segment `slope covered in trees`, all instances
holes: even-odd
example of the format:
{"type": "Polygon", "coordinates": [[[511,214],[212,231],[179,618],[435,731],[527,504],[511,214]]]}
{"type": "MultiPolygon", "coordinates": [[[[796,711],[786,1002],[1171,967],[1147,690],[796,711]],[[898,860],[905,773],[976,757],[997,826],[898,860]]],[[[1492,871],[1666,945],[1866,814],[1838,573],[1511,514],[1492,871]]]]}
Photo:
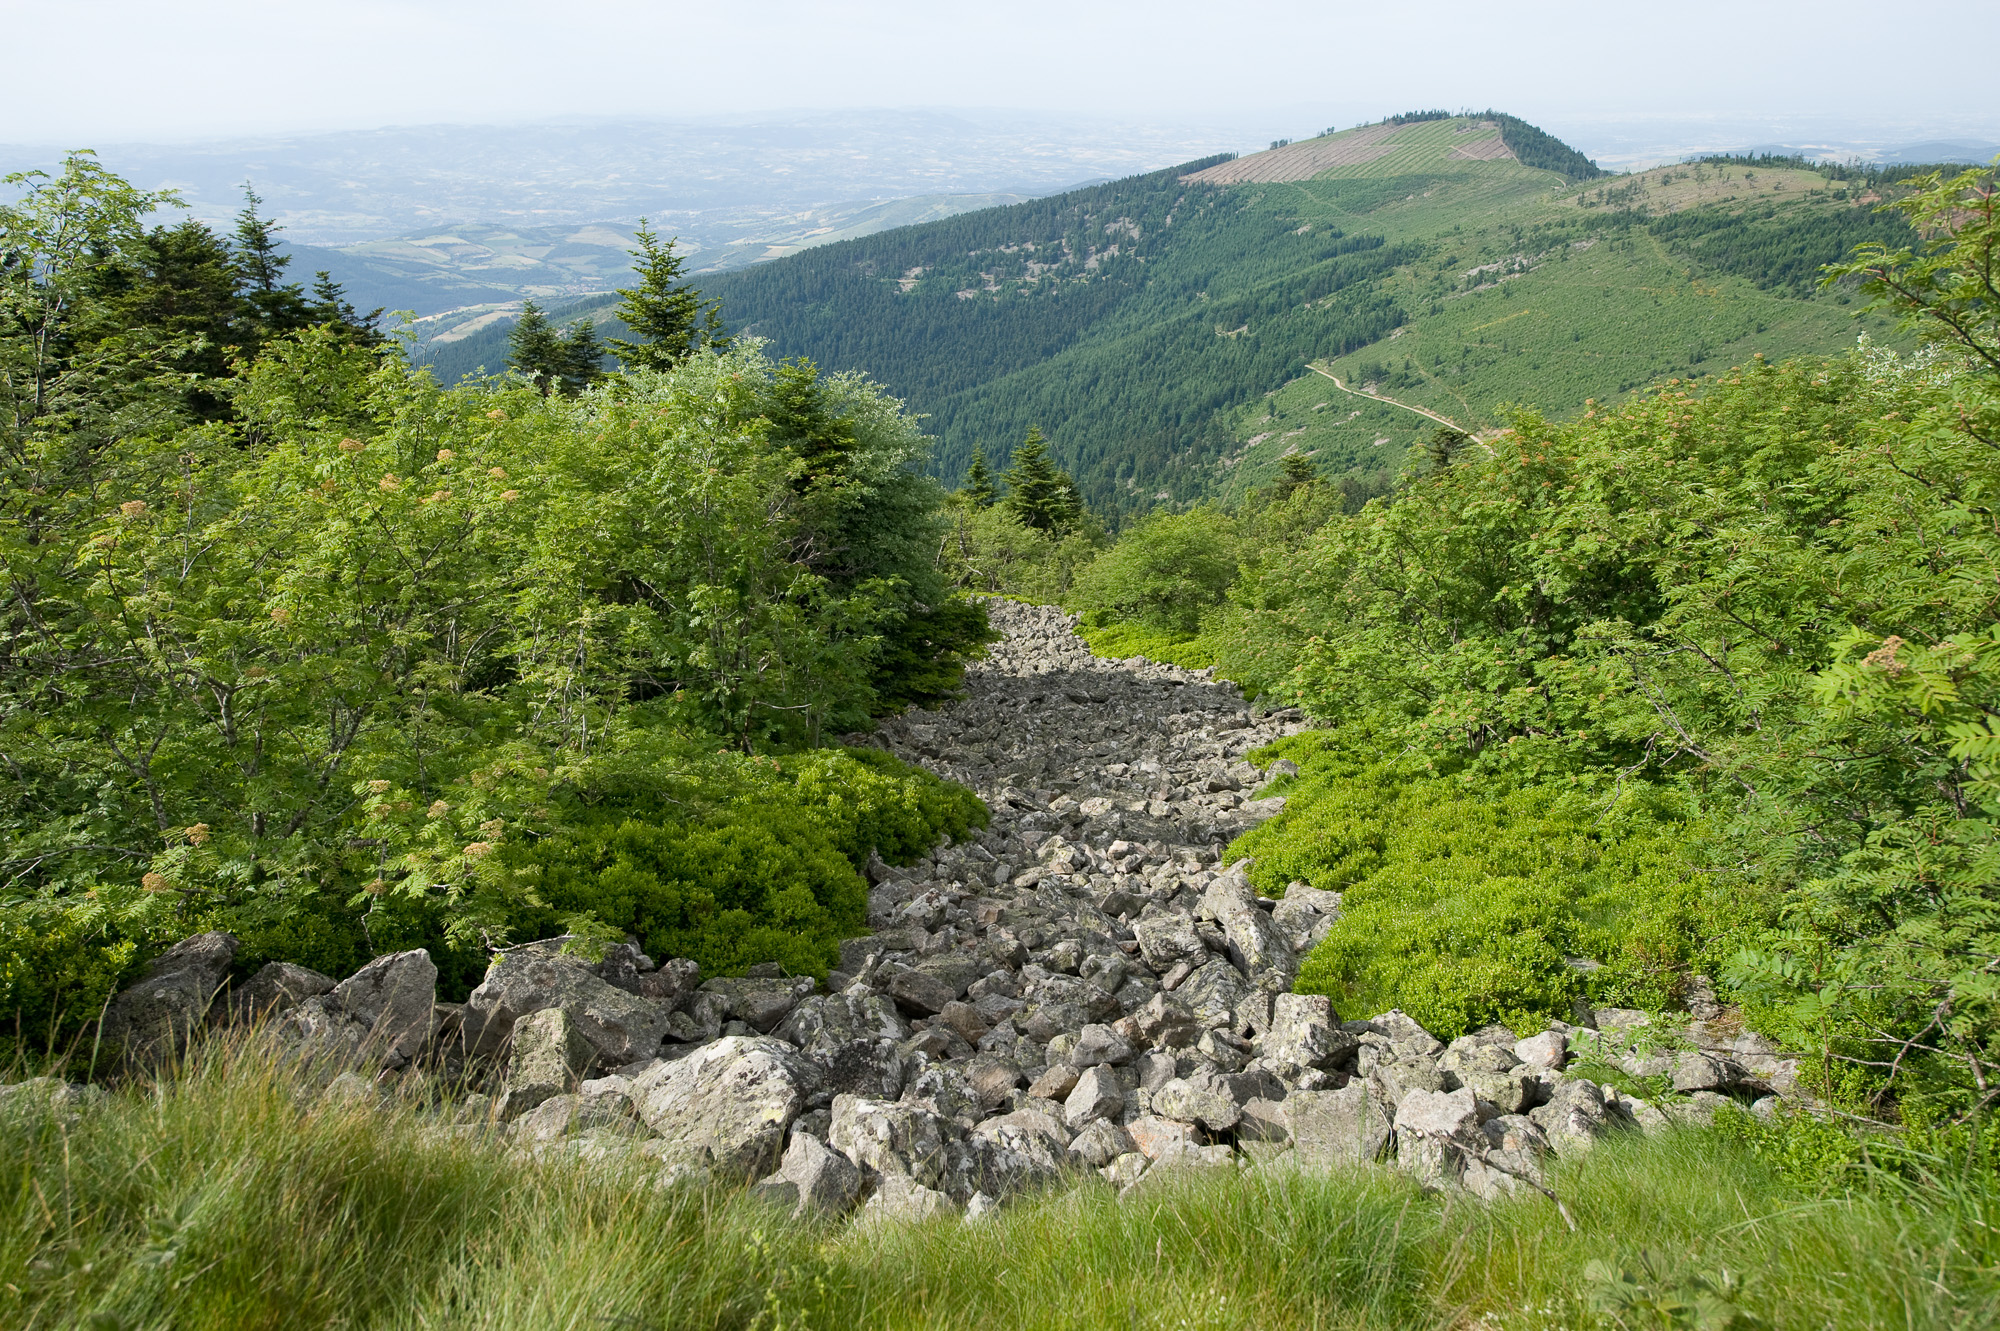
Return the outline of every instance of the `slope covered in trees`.
{"type": "Polygon", "coordinates": [[[1530,399],[1560,415],[1682,369],[1717,368],[1751,354],[1830,350],[1853,338],[1851,314],[1797,279],[1815,264],[1837,259],[1855,240],[1890,235],[1901,223],[1869,213],[1861,189],[1811,171],[1722,165],[1682,168],[1606,184],[1577,153],[1497,112],[1488,118],[1411,116],[1392,138],[1311,179],[1219,187],[1183,181],[1204,163],[824,248],[712,281],[731,327],[830,366],[864,369],[929,419],[941,475],[955,480],[980,445],[993,461],[1038,424],[1091,503],[1113,514],[1264,480],[1285,448],[1318,450],[1333,470],[1393,468],[1428,424],[1366,403],[1341,402],[1304,377],[1310,362],[1416,402],[1474,429],[1497,423],[1506,403],[1530,399]],[[1519,161],[1470,159],[1458,149],[1495,120],[1519,161]],[[1265,398],[1291,384],[1299,405],[1265,398]]]}

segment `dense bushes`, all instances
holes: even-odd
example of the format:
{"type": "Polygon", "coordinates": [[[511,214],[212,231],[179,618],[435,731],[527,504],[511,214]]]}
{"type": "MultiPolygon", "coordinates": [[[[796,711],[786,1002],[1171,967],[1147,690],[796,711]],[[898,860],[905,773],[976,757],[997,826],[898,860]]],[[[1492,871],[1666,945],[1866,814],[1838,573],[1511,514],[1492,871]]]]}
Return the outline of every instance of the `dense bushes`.
{"type": "MultiPolygon", "coordinates": [[[[1990,176],[1927,181],[1897,204],[1930,240],[1917,252],[1867,248],[1843,273],[1907,314],[1930,344],[1907,359],[1864,342],[1848,357],[1751,364],[1702,383],[1671,381],[1629,403],[1556,425],[1533,414],[1403,477],[1395,494],[1351,514],[1313,496],[1318,480],[1236,522],[1238,573],[1225,602],[1173,637],[1257,695],[1298,704],[1337,728],[1334,740],[1302,747],[1298,805],[1241,843],[1271,891],[1294,875],[1344,886],[1350,914],[1308,965],[1305,981],[1365,1007],[1399,1003],[1450,1030],[1512,1012],[1558,1015],[1573,994],[1671,1005],[1678,977],[1699,964],[1757,1028],[1813,1053],[1822,1090],[1913,1121],[1968,1119],[2000,1099],[1991,1071],[2000,1056],[2000,839],[2000,635],[1991,627],[2000,605],[2000,330],[1989,281],[2000,224],[1990,176]],[[1605,963],[1587,981],[1561,962],[1569,954],[1605,963]]],[[[1166,629],[1128,596],[1101,600],[1126,619],[1094,635],[1114,654],[1166,629]]],[[[1146,555],[1138,542],[1077,576],[1079,593],[1146,555]]]]}
{"type": "MultiPolygon", "coordinates": [[[[245,963],[275,955],[341,972],[390,947],[433,947],[450,987],[478,974],[483,947],[560,926],[568,916],[597,931],[649,927],[721,967],[779,958],[816,968],[838,930],[858,927],[853,872],[873,844],[902,857],[972,815],[912,777],[843,758],[802,759],[770,800],[788,812],[769,828],[730,810],[745,785],[714,753],[798,755],[892,707],[948,694],[988,628],[937,568],[940,489],[920,472],[929,443],[895,402],[860,377],[771,362],[752,344],[622,376],[579,396],[545,396],[515,378],[446,390],[338,320],[274,339],[195,395],[226,409],[193,413],[187,383],[158,362],[155,328],[124,326],[93,284],[138,243],[137,216],[152,203],[80,159],[0,215],[0,249],[26,258],[1,270],[0,548],[9,595],[0,610],[0,742],[9,777],[0,805],[3,927],[39,948],[32,965],[10,967],[0,1006],[34,1044],[157,945],[201,926],[242,934],[245,963]],[[644,795],[610,824],[644,823],[678,895],[650,916],[577,890],[558,905],[541,897],[519,856],[577,824],[583,841],[633,791],[644,795]],[[806,854],[809,823],[832,842],[806,854]]],[[[596,875],[598,851],[571,854],[596,875]]]]}
{"type": "Polygon", "coordinates": [[[1721,936],[1722,888],[1696,862],[1699,829],[1688,818],[1688,800],[1671,790],[1634,782],[1615,794],[1594,784],[1475,782],[1432,776],[1380,756],[1380,737],[1363,732],[1313,731],[1269,748],[1259,758],[1290,757],[1303,773],[1281,788],[1289,800],[1283,814],[1238,839],[1231,852],[1255,855],[1253,882],[1277,895],[1293,880],[1344,893],[1340,920],[1303,966],[1297,988],[1330,995],[1338,1008],[1363,1015],[1398,1006],[1447,1039],[1496,1021],[1524,1029],[1571,1017],[1575,1001],[1658,1008],[1674,1002],[1685,976],[1702,958],[1702,939],[1721,936]]]}

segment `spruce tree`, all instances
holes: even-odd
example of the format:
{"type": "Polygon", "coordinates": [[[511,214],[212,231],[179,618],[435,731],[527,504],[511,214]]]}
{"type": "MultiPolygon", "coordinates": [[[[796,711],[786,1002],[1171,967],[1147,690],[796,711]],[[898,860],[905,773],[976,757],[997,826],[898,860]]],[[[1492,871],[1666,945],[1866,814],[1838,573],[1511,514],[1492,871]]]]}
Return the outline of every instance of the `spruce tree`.
{"type": "Polygon", "coordinates": [[[276,235],[283,228],[259,212],[263,200],[246,181],[244,188],[246,205],[238,214],[231,260],[246,324],[245,352],[253,357],[263,341],[299,330],[313,322],[300,285],[282,280],[292,257],[282,253],[276,235]]]}
{"type": "Polygon", "coordinates": [[[627,367],[662,370],[672,368],[704,345],[726,350],[730,340],[723,334],[718,301],[704,305],[699,290],[682,282],[683,258],[675,253],[676,238],[661,242],[643,217],[635,234],[639,247],[631,251],[640,280],[638,288],[623,290],[616,314],[633,332],[635,340],[613,339],[608,345],[627,367]]]}
{"type": "Polygon", "coordinates": [[[1046,441],[1037,428],[1031,427],[1023,441],[1013,452],[1012,464],[1004,476],[1009,491],[1003,505],[1023,524],[1043,531],[1060,532],[1072,526],[1081,515],[1081,504],[1071,478],[1053,464],[1046,441]]]}
{"type": "Polygon", "coordinates": [[[1305,453],[1290,453],[1281,460],[1281,470],[1274,487],[1276,499],[1284,500],[1300,488],[1313,484],[1318,478],[1317,469],[1305,453]]]}
{"type": "Polygon", "coordinates": [[[526,300],[509,338],[509,366],[531,380],[545,396],[560,383],[566,365],[567,349],[539,306],[532,300],[526,300]]]}
{"type": "Polygon", "coordinates": [[[1458,453],[1469,440],[1469,436],[1451,426],[1439,425],[1433,431],[1425,445],[1425,451],[1434,473],[1444,471],[1452,465],[1458,453]]]}
{"type": "Polygon", "coordinates": [[[983,447],[975,446],[969,466],[965,476],[963,491],[975,506],[981,508],[991,507],[997,499],[997,490],[983,451],[983,447]]]}
{"type": "Polygon", "coordinates": [[[594,321],[586,318],[569,325],[559,340],[564,354],[560,374],[563,391],[573,396],[605,377],[602,365],[604,348],[596,333],[594,321]]]}
{"type": "Polygon", "coordinates": [[[318,270],[311,291],[312,299],[307,308],[312,323],[335,325],[348,335],[352,341],[365,346],[378,346],[387,340],[378,325],[384,309],[379,307],[363,316],[347,298],[343,286],[334,280],[327,270],[318,270]]]}

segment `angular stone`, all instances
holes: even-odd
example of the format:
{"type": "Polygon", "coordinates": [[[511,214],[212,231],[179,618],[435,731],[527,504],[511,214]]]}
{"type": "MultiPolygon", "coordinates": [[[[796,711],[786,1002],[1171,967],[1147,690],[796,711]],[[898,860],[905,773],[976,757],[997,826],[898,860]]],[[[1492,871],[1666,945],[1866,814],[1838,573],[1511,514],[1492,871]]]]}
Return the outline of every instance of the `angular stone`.
{"type": "Polygon", "coordinates": [[[561,1008],[551,1008],[532,1013],[515,1023],[504,1086],[498,1111],[502,1119],[513,1119],[551,1098],[569,1093],[589,1065],[593,1052],[561,1008]]]}
{"type": "Polygon", "coordinates": [[[1406,1058],[1378,1065],[1369,1075],[1369,1080],[1378,1087],[1381,1100],[1390,1105],[1399,1105],[1407,1094],[1414,1090],[1439,1091],[1446,1089],[1446,1079],[1432,1060],[1417,1058],[1406,1058]]]}
{"type": "Polygon", "coordinates": [[[180,1052],[192,1031],[204,1023],[215,995],[224,983],[240,942],[235,936],[220,931],[191,936],[153,960],[140,980],[116,995],[105,1010],[100,1023],[100,1038],[108,1050],[133,1063],[151,1062],[180,1052]]]}
{"type": "Polygon", "coordinates": [[[272,961],[263,966],[251,979],[233,988],[229,995],[224,1014],[226,1020],[241,1023],[264,1021],[284,1015],[306,999],[326,995],[335,988],[336,982],[330,977],[304,967],[281,961],[272,961]]]}
{"type": "Polygon", "coordinates": [[[1289,1144],[1291,1138],[1288,1119],[1285,1109],[1285,1101],[1255,1097],[1243,1102],[1236,1133],[1239,1144],[1249,1141],[1289,1144]]]}
{"type": "Polygon", "coordinates": [[[989,1029],[989,1025],[975,1006],[955,999],[940,1010],[938,1020],[967,1042],[976,1045],[985,1035],[989,1029]]]}
{"type": "Polygon", "coordinates": [[[1741,1078],[1740,1070],[1726,1060],[1696,1051],[1681,1052],[1673,1064],[1672,1085],[1677,1092],[1724,1091],[1733,1088],[1741,1078]]]}
{"type": "Polygon", "coordinates": [[[1123,1090],[1109,1065],[1100,1065],[1083,1072],[1064,1101],[1066,1125],[1075,1130],[1079,1130],[1100,1119],[1115,1117],[1122,1110],[1124,1101],[1123,1090]]]}
{"type": "Polygon", "coordinates": [[[584,1040],[590,1044],[601,1066],[618,1067],[655,1056],[670,1025],[671,1009],[664,1002],[643,998],[616,988],[592,972],[582,960],[533,946],[500,954],[468,998],[464,1013],[464,1035],[468,1055],[492,1057],[500,1053],[516,1021],[530,1013],[552,1007],[564,1008],[584,1040]]]}
{"type": "Polygon", "coordinates": [[[819,1069],[824,1090],[892,1100],[901,1095],[906,1073],[905,1061],[897,1046],[911,1035],[909,1028],[886,997],[859,984],[834,995],[805,997],[774,1030],[772,1035],[795,1045],[819,1069]]]}
{"type": "Polygon", "coordinates": [[[1556,1030],[1546,1030],[1516,1042],[1512,1049],[1513,1054],[1525,1065],[1537,1071],[1548,1069],[1560,1070],[1567,1062],[1568,1044],[1566,1036],[1556,1030]]]}
{"type": "Polygon", "coordinates": [[[989,1111],[1007,1102],[1012,1091],[1020,1084],[1022,1073],[1018,1065],[1010,1059],[998,1057],[982,1057],[973,1061],[967,1073],[967,1080],[975,1097],[982,1106],[989,1111]]]}
{"type": "Polygon", "coordinates": [[[1133,1018],[1139,1033],[1150,1046],[1161,1049],[1187,1048],[1195,1044],[1204,1028],[1195,1018],[1187,1003],[1180,996],[1164,994],[1155,994],[1133,1018]]]}
{"type": "Polygon", "coordinates": [[[1204,965],[1208,955],[1207,948],[1197,933],[1193,917],[1183,912],[1168,912],[1135,921],[1132,927],[1142,957],[1155,971],[1164,973],[1184,960],[1194,966],[1204,965]]]}
{"type": "Polygon", "coordinates": [[[903,1012],[921,1016],[933,1015],[940,1012],[958,997],[952,985],[925,971],[904,968],[896,971],[889,979],[888,991],[903,1012]]]}
{"type": "Polygon", "coordinates": [[[1550,1088],[1548,1102],[1529,1111],[1528,1117],[1541,1128],[1557,1155],[1568,1158],[1587,1152],[1596,1139],[1608,1129],[1609,1117],[1603,1093],[1595,1083],[1581,1078],[1566,1078],[1550,1088]]]}
{"type": "Polygon", "coordinates": [[[1396,1109],[1395,1128],[1399,1135],[1411,1133],[1440,1138],[1461,1138],[1477,1129],[1478,1115],[1475,1097],[1468,1088],[1448,1092],[1413,1090],[1406,1095],[1396,1109]]]}
{"type": "Polygon", "coordinates": [[[1132,1045],[1111,1026],[1095,1023],[1084,1026],[1075,1046],[1069,1051],[1068,1060],[1078,1067],[1089,1067],[1104,1064],[1119,1066],[1129,1063],[1135,1054],[1132,1045]]]}
{"type": "Polygon", "coordinates": [[[794,1132],[776,1171],[765,1183],[782,1182],[792,1189],[793,1205],[797,1214],[841,1215],[851,1209],[860,1193],[863,1179],[859,1168],[843,1154],[803,1132],[794,1132]]]}
{"type": "Polygon", "coordinates": [[[818,1070],[794,1047],[771,1037],[724,1037],[676,1061],[658,1064],[634,1080],[634,1099],[643,1120],[664,1140],[659,1152],[663,1161],[734,1178],[754,1177],[779,1158],[790,1126],[818,1085],[818,1070]]]}
{"type": "Polygon", "coordinates": [[[874,1223],[918,1223],[940,1217],[958,1215],[958,1207],[951,1197],[904,1175],[891,1174],[881,1177],[876,1190],[862,1207],[861,1220],[874,1223]]]}
{"type": "Polygon", "coordinates": [[[1199,1026],[1206,1027],[1226,1027],[1234,1025],[1236,1007],[1252,990],[1242,973],[1226,959],[1215,958],[1193,971],[1175,992],[1175,997],[1185,1003],[1199,1026]]]}
{"type": "Polygon", "coordinates": [[[1342,1029],[1328,999],[1319,995],[1279,994],[1273,1001],[1272,1025],[1261,1044],[1261,1055],[1269,1064],[1325,1070],[1357,1047],[1358,1038],[1342,1029]]]}
{"type": "Polygon", "coordinates": [[[727,1019],[741,1021],[760,1033],[768,1034],[791,1012],[800,1000],[812,994],[816,984],[810,977],[780,978],[718,977],[701,984],[701,991],[719,994],[727,1002],[727,1019]]]}
{"type": "Polygon", "coordinates": [[[1198,1122],[1212,1131],[1226,1131],[1235,1127],[1240,1117],[1240,1106],[1227,1077],[1204,1065],[1183,1078],[1176,1078],[1154,1093],[1152,1099],[1154,1113],[1183,1122],[1198,1122]]]}
{"type": "Polygon", "coordinates": [[[1191,1149],[1201,1144],[1197,1129],[1186,1123],[1153,1115],[1139,1117],[1125,1126],[1137,1149],[1150,1160],[1156,1160],[1184,1149],[1191,1149]]]}
{"type": "Polygon", "coordinates": [[[881,1175],[901,1174],[929,1187],[939,1183],[945,1168],[945,1142],[951,1134],[949,1125],[928,1109],[918,1105],[884,1102],[844,1094],[834,1099],[828,1144],[868,1171],[881,1175]]]}
{"type": "Polygon", "coordinates": [[[1367,1081],[1357,1080],[1338,1090],[1295,1091],[1284,1102],[1285,1116],[1300,1167],[1324,1170],[1369,1163],[1383,1157],[1393,1136],[1393,1111],[1367,1081]]]}
{"type": "Polygon", "coordinates": [[[1399,1009],[1394,1009],[1369,1018],[1366,1024],[1377,1032],[1388,1037],[1395,1045],[1399,1056],[1434,1056],[1442,1050],[1444,1043],[1399,1009]]]}
{"type": "Polygon", "coordinates": [[[1129,1133],[1108,1119],[1101,1118],[1091,1123],[1072,1140],[1068,1154],[1076,1162],[1091,1168],[1102,1168],[1111,1164],[1122,1155],[1136,1152],[1136,1147],[1129,1133]]]}
{"type": "Polygon", "coordinates": [[[1063,1100],[1069,1095],[1076,1085],[1080,1075],[1078,1069],[1066,1062],[1052,1065],[1029,1085],[1028,1094],[1033,1097],[1054,1100],[1063,1100]]]}

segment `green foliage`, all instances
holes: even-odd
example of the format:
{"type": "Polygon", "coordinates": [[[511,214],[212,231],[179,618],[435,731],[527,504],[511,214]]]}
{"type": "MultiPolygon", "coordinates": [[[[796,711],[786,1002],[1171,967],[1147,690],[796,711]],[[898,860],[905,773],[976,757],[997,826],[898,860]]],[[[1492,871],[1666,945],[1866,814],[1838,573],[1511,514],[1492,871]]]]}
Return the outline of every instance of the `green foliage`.
{"type": "Polygon", "coordinates": [[[778,961],[792,973],[822,976],[838,958],[837,940],[866,930],[867,884],[858,871],[872,849],[894,864],[911,862],[942,838],[962,836],[988,819],[976,798],[878,750],[808,751],[782,760],[683,754],[675,779],[660,780],[661,763],[580,774],[578,787],[551,816],[546,834],[508,844],[496,858],[533,904],[517,917],[527,932],[553,934],[581,917],[635,936],[655,955],[693,957],[708,974],[738,973],[755,962],[778,961]]]}
{"type": "Polygon", "coordinates": [[[985,458],[983,449],[975,446],[966,471],[961,492],[971,504],[980,508],[991,507],[998,497],[998,492],[985,458]]]}
{"type": "Polygon", "coordinates": [[[604,377],[601,364],[604,353],[590,319],[579,320],[560,330],[553,327],[534,300],[527,300],[509,336],[509,366],[529,380],[545,395],[558,391],[572,397],[604,377]]]}
{"type": "Polygon", "coordinates": [[[729,340],[722,333],[718,302],[704,303],[699,291],[683,282],[684,257],[675,253],[676,239],[670,238],[662,244],[643,216],[635,233],[639,248],[631,251],[640,285],[623,291],[614,316],[634,332],[635,339],[613,339],[608,346],[628,368],[668,371],[705,346],[718,352],[728,350],[729,340]]]}
{"type": "MultiPolygon", "coordinates": [[[[939,488],[919,472],[927,443],[898,405],[862,378],[773,365],[754,347],[693,355],[669,372],[633,370],[608,388],[546,395],[507,380],[446,390],[334,320],[276,339],[219,381],[164,368],[157,329],[118,331],[119,318],[183,307],[198,322],[221,295],[215,249],[195,233],[140,233],[136,218],[155,202],[80,158],[3,216],[9,246],[34,262],[6,269],[0,355],[10,369],[0,539],[10,594],[0,619],[0,745],[11,775],[0,805],[1,925],[36,961],[9,973],[5,998],[28,1048],[63,1044],[94,994],[163,944],[203,927],[243,936],[245,965],[275,955],[342,973],[384,949],[431,947],[448,989],[477,978],[485,945],[562,927],[595,906],[546,900],[513,856],[611,799],[604,786],[659,792],[690,755],[808,750],[896,702],[934,699],[957,685],[960,658],[988,636],[983,612],[955,598],[936,564],[939,488]],[[187,408],[192,387],[225,407],[205,422],[187,408]],[[831,453],[800,448],[823,425],[842,440],[831,453]]],[[[712,841],[678,879],[728,906],[674,917],[717,965],[781,955],[805,967],[855,921],[850,888],[871,837],[896,855],[963,824],[947,798],[871,777],[865,762],[775,830],[761,828],[712,791],[678,787],[642,812],[649,828],[712,841]]],[[[724,791],[740,785],[707,760],[694,768],[724,791]]],[[[595,926],[635,927],[631,912],[595,926]]]]}
{"type": "Polygon", "coordinates": [[[1826,278],[1828,285],[1845,278],[1861,278],[1865,289],[1878,303],[1898,311],[1921,336],[1970,354],[1988,370],[2000,374],[2000,191],[1992,168],[1973,168],[1946,179],[1941,172],[1921,176],[1910,182],[1912,192],[1877,211],[1899,211],[1924,242],[1921,247],[1892,248],[1879,240],[1862,246],[1850,262],[1835,267],[1826,278]]]}
{"type": "Polygon", "coordinates": [[[1012,449],[1011,464],[1002,477],[1008,488],[1002,504],[1024,526],[1043,532],[1061,534],[1073,529],[1084,513],[1072,479],[1051,462],[1048,445],[1037,427],[1030,428],[1022,443],[1012,449]]]}
{"type": "Polygon", "coordinates": [[[1699,207],[1648,221],[1648,230],[1676,253],[1694,259],[1709,271],[1741,277],[1765,289],[1803,296],[1820,284],[1824,266],[1842,262],[1858,245],[1899,245],[1910,237],[1909,227],[1894,215],[1885,215],[1856,204],[1833,208],[1811,200],[1784,205],[1699,207]]]}
{"type": "Polygon", "coordinates": [[[1496,122],[1499,126],[1502,140],[1524,166],[1556,172],[1574,181],[1594,179],[1607,174],[1580,152],[1535,126],[1514,116],[1489,110],[1478,118],[1496,122]]]}
{"type": "Polygon", "coordinates": [[[1380,737],[1320,730],[1260,750],[1260,761],[1284,755],[1301,764],[1301,776],[1286,784],[1286,810],[1233,842],[1229,855],[1254,855],[1253,882],[1275,896],[1292,880],[1343,893],[1341,918],[1300,970],[1299,990],[1329,994],[1341,1011],[1361,1016],[1398,1006],[1447,1040],[1494,1021],[1525,1028],[1571,1017],[1575,999],[1657,1008],[1666,1004],[1724,914],[1717,889],[1689,858],[1698,840],[1683,801],[1668,790],[1633,783],[1621,790],[1547,783],[1519,787],[1430,776],[1367,756],[1380,737]]]}
{"type": "Polygon", "coordinates": [[[1220,511],[1204,508],[1181,514],[1160,514],[1142,521],[1121,534],[1119,541],[1085,569],[1071,589],[1069,600],[1099,625],[1123,619],[1189,637],[1199,629],[1203,614],[1219,603],[1237,576],[1234,523],[1220,511]]]}
{"type": "Polygon", "coordinates": [[[1042,603],[1058,602],[1068,594],[1080,571],[1089,566],[1106,543],[1105,535],[1086,511],[1077,530],[1065,533],[1041,530],[1025,525],[1005,505],[978,508],[960,491],[945,510],[949,528],[940,546],[939,568],[955,587],[977,592],[1000,593],[1042,603]]]}
{"type": "Polygon", "coordinates": [[[1190,637],[1128,621],[1119,621],[1100,626],[1082,625],[1078,632],[1094,654],[1109,659],[1122,659],[1139,656],[1192,669],[1202,669],[1215,665],[1215,649],[1198,636],[1190,637]]]}

